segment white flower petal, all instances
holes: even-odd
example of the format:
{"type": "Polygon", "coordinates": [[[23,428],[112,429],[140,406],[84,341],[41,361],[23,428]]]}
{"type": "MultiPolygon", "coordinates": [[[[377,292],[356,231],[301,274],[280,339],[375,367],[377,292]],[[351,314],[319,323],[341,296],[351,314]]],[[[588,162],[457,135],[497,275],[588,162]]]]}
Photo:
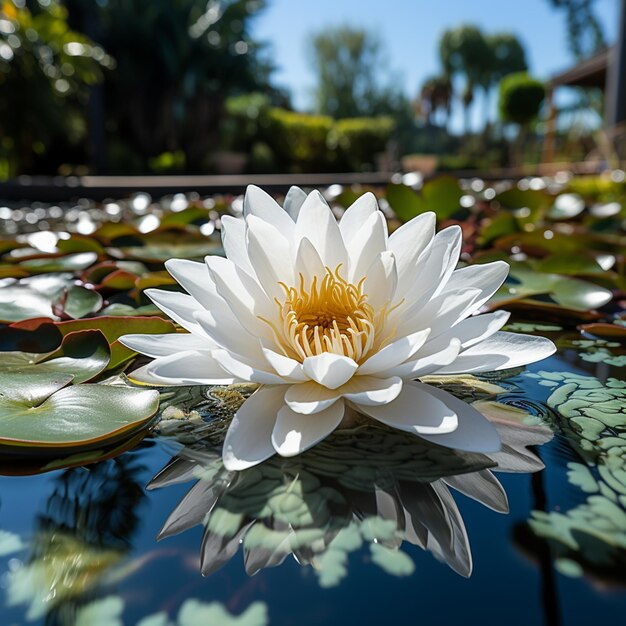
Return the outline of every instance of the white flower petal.
{"type": "Polygon", "coordinates": [[[401,338],[389,344],[370,357],[359,367],[358,374],[363,375],[375,374],[381,371],[385,371],[410,359],[424,344],[430,333],[430,329],[428,328],[401,338]]]}
{"type": "Polygon", "coordinates": [[[305,374],[310,378],[320,384],[330,389],[335,389],[347,382],[358,368],[357,363],[348,357],[326,352],[319,355],[305,358],[303,362],[303,369],[305,374]]]}
{"type": "Polygon", "coordinates": [[[379,421],[397,429],[416,434],[450,433],[456,429],[458,425],[457,413],[425,389],[426,385],[406,381],[399,396],[393,402],[380,406],[359,405],[358,409],[379,421]]]}
{"type": "Polygon", "coordinates": [[[210,310],[201,310],[194,313],[195,318],[206,335],[216,344],[215,348],[220,347],[234,353],[244,354],[249,358],[262,359],[260,340],[245,329],[238,321],[229,309],[226,315],[217,308],[210,310]]]}
{"type": "Polygon", "coordinates": [[[358,198],[344,213],[339,223],[339,227],[344,241],[347,246],[363,224],[364,224],[370,215],[378,211],[378,207],[376,197],[371,192],[367,192],[358,198]]]}
{"type": "Polygon", "coordinates": [[[343,397],[358,406],[373,406],[384,405],[389,403],[396,399],[401,392],[403,384],[402,379],[398,377],[382,378],[370,376],[362,376],[358,375],[354,377],[340,389],[343,397]]]}
{"type": "Polygon", "coordinates": [[[402,379],[396,377],[384,378],[369,376],[354,376],[340,387],[335,389],[329,389],[313,381],[295,384],[289,387],[285,395],[285,401],[292,410],[299,413],[308,414],[316,413],[327,408],[342,397],[356,404],[373,405],[381,405],[390,402],[396,398],[402,389],[402,379]]]}
{"type": "Polygon", "coordinates": [[[158,385],[185,385],[208,384],[229,384],[236,382],[236,378],[219,366],[210,351],[196,350],[186,350],[165,356],[159,357],[150,363],[128,374],[129,379],[144,383],[158,385]]]}
{"type": "Polygon", "coordinates": [[[262,350],[267,361],[276,373],[281,377],[291,381],[305,381],[309,379],[303,372],[302,364],[295,360],[264,347],[262,350]]]}
{"type": "Polygon", "coordinates": [[[275,454],[274,448],[271,441],[272,433],[279,411],[284,405],[284,387],[263,386],[247,399],[234,416],[226,435],[223,446],[223,461],[226,469],[232,471],[240,471],[258,464],[275,454]]]}
{"type": "Polygon", "coordinates": [[[448,340],[454,337],[458,338],[461,342],[461,351],[466,349],[486,339],[501,329],[506,323],[511,313],[504,311],[497,311],[492,313],[473,316],[459,322],[447,331],[437,336],[437,340],[448,340]]]}
{"type": "Polygon", "coordinates": [[[434,237],[428,263],[432,267],[439,268],[439,274],[435,281],[436,288],[433,294],[435,296],[443,291],[457,264],[460,256],[462,241],[462,231],[459,225],[453,225],[441,231],[434,237]]]}
{"type": "Polygon", "coordinates": [[[468,315],[480,309],[492,296],[503,283],[507,276],[510,269],[508,263],[501,261],[495,261],[490,263],[473,265],[462,268],[453,272],[444,290],[445,292],[465,288],[480,288],[481,294],[476,299],[467,313],[468,315]]]}
{"type": "Polygon", "coordinates": [[[361,227],[356,235],[346,247],[349,259],[349,269],[347,277],[350,282],[357,284],[365,275],[374,260],[387,249],[387,241],[386,222],[382,213],[377,211],[368,217],[366,221],[361,227]]]}
{"type": "Polygon", "coordinates": [[[172,277],[193,297],[205,308],[212,306],[214,298],[217,294],[216,288],[207,268],[206,264],[184,259],[171,259],[165,262],[165,267],[172,277]]]}
{"type": "Polygon", "coordinates": [[[437,375],[503,370],[530,364],[548,357],[556,351],[556,347],[550,339],[534,336],[500,331],[477,344],[462,352],[450,365],[437,370],[437,375]]]}
{"type": "Polygon", "coordinates": [[[306,200],[301,207],[296,225],[296,241],[300,241],[304,236],[308,238],[317,250],[323,263],[333,271],[340,265],[346,270],[348,266],[348,258],[344,242],[341,236],[337,222],[331,210],[319,192],[314,191],[308,195],[306,200]]]}
{"type": "Polygon", "coordinates": [[[181,326],[187,330],[195,334],[204,334],[194,317],[195,311],[204,309],[199,302],[192,296],[180,293],[158,289],[146,289],[143,293],[153,301],[160,309],[181,326]]]}
{"type": "Polygon", "coordinates": [[[298,288],[300,284],[300,276],[304,281],[305,288],[309,286],[315,276],[319,279],[324,276],[326,272],[324,265],[316,249],[306,236],[300,242],[297,250],[294,271],[294,279],[298,288]]]}
{"type": "Polygon", "coordinates": [[[248,218],[249,215],[255,215],[273,226],[286,237],[291,238],[294,232],[294,222],[285,210],[268,194],[257,186],[248,185],[244,199],[244,217],[248,218]]]}
{"type": "Polygon", "coordinates": [[[226,350],[214,350],[212,353],[214,359],[222,368],[236,378],[242,381],[253,382],[261,384],[276,385],[281,385],[289,383],[281,377],[255,365],[250,364],[244,356],[239,354],[231,353],[226,350]]]}
{"type": "Polygon", "coordinates": [[[342,395],[341,389],[330,389],[319,384],[314,381],[294,384],[289,387],[285,394],[285,402],[293,411],[304,414],[312,414],[317,413],[329,407],[339,399],[342,395]]]}
{"type": "Polygon", "coordinates": [[[122,336],[118,340],[124,345],[132,350],[153,358],[157,357],[168,356],[182,351],[197,350],[210,350],[216,347],[214,343],[208,338],[193,334],[177,333],[170,333],[168,334],[130,334],[122,336]]]}
{"type": "Polygon", "coordinates": [[[470,288],[444,292],[425,303],[417,303],[410,310],[401,310],[400,306],[391,317],[389,323],[395,326],[397,332],[400,336],[410,334],[424,328],[431,328],[431,338],[437,337],[443,332],[448,330],[460,321],[469,315],[469,311],[476,300],[481,294],[481,290],[477,288],[470,288]]]}
{"type": "Polygon", "coordinates": [[[261,317],[271,320],[276,316],[276,304],[271,301],[256,280],[229,260],[215,256],[207,256],[205,260],[220,295],[230,308],[234,315],[245,328],[259,337],[273,341],[273,334],[268,324],[262,321],[261,317]]]}
{"type": "Polygon", "coordinates": [[[221,216],[221,228],[222,244],[227,258],[251,276],[255,274],[248,255],[246,241],[246,236],[247,226],[245,220],[241,218],[237,218],[227,215],[221,216]]]}
{"type": "Polygon", "coordinates": [[[307,195],[302,189],[296,186],[291,186],[285,197],[283,207],[284,209],[294,222],[296,221],[301,207],[306,199],[307,195]]]}
{"type": "Polygon", "coordinates": [[[323,411],[312,415],[306,415],[294,412],[287,405],[280,409],[272,434],[272,443],[277,453],[284,457],[294,456],[310,448],[333,432],[342,421],[344,413],[344,401],[339,401],[323,411]]]}
{"type": "Polygon", "coordinates": [[[248,218],[247,244],[250,261],[262,287],[271,299],[284,297],[284,291],[279,283],[282,282],[288,285],[294,285],[293,267],[289,260],[291,256],[290,245],[288,241],[276,228],[253,215],[248,218]]]}
{"type": "Polygon", "coordinates": [[[395,258],[392,252],[386,251],[379,255],[374,260],[366,272],[366,279],[364,282],[363,291],[368,297],[368,303],[375,310],[379,310],[383,307],[391,303],[396,292],[397,282],[397,275],[395,258]]]}
{"type": "Polygon", "coordinates": [[[458,338],[452,338],[445,344],[438,342],[433,342],[430,347],[426,346],[418,353],[418,358],[407,362],[380,373],[379,375],[392,376],[399,376],[403,378],[415,378],[439,371],[443,367],[455,362],[459,355],[461,343],[458,338]]]}
{"type": "Polygon", "coordinates": [[[414,218],[401,226],[390,235],[387,248],[395,254],[398,273],[398,287],[399,293],[405,293],[414,285],[416,277],[415,272],[416,264],[419,257],[434,237],[436,222],[436,214],[432,212],[426,212],[414,218]]]}
{"type": "Polygon", "coordinates": [[[426,392],[446,405],[458,415],[458,428],[452,432],[445,434],[433,434],[421,433],[422,438],[439,445],[463,451],[482,453],[496,452],[500,450],[501,444],[500,436],[494,426],[481,414],[475,408],[445,391],[425,384],[413,383],[426,392]]]}

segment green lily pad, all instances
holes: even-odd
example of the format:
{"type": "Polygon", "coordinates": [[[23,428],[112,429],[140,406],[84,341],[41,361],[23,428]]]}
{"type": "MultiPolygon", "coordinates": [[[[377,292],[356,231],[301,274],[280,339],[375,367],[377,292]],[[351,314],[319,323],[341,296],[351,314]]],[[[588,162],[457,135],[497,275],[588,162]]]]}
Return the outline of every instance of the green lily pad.
{"type": "MultiPolygon", "coordinates": [[[[68,340],[72,334],[94,333],[104,335],[107,360],[101,370],[96,371],[95,375],[128,365],[137,353],[122,345],[118,340],[122,335],[138,333],[147,334],[163,334],[177,331],[174,323],[157,316],[104,316],[94,318],[56,322],[48,318],[33,319],[15,323],[0,330],[0,349],[12,351],[29,351],[36,354],[28,354],[27,359],[40,363],[47,357],[42,352],[51,353],[59,347],[64,337],[68,340]]],[[[6,364],[8,356],[17,352],[3,352],[1,361],[6,364]]],[[[83,369],[85,364],[81,362],[83,369]]]]}
{"type": "Polygon", "coordinates": [[[409,187],[401,184],[389,184],[386,191],[387,199],[392,208],[401,220],[408,221],[417,215],[429,211],[434,211],[439,219],[446,219],[455,213],[460,209],[460,200],[462,192],[456,179],[450,176],[441,176],[425,182],[419,195],[409,187]]]}
{"type": "Polygon", "coordinates": [[[208,255],[215,254],[224,254],[220,243],[206,240],[204,242],[190,243],[182,243],[167,242],[149,243],[143,246],[132,246],[121,248],[108,248],[107,251],[112,258],[121,259],[128,259],[148,262],[149,263],[160,263],[172,258],[201,259],[208,255]]]}
{"type": "Polygon", "coordinates": [[[61,273],[48,273],[25,278],[0,288],[0,321],[7,322],[12,322],[41,317],[47,317],[57,319],[59,315],[74,318],[80,318],[96,312],[102,308],[103,300],[98,292],[76,284],[71,274],[61,273]]]}
{"type": "Polygon", "coordinates": [[[16,284],[14,285],[8,285],[0,289],[0,322],[4,323],[18,321],[30,318],[41,317],[55,317],[52,308],[51,300],[46,296],[25,285],[16,284]]]}
{"type": "Polygon", "coordinates": [[[606,274],[606,272],[593,257],[580,253],[576,254],[570,253],[551,255],[534,263],[534,267],[541,272],[571,275],[606,274]]]}
{"type": "Polygon", "coordinates": [[[186,208],[182,211],[168,214],[162,218],[159,230],[164,230],[172,226],[186,226],[196,222],[202,223],[208,221],[209,217],[209,209],[194,206],[186,208]]]}
{"type": "Polygon", "coordinates": [[[53,385],[55,380],[61,381],[68,376],[75,384],[92,380],[106,368],[110,359],[109,345],[104,335],[99,330],[87,330],[68,334],[58,349],[51,353],[39,354],[20,352],[3,352],[0,364],[0,390],[9,397],[22,393],[19,388],[23,388],[23,393],[28,393],[28,385],[23,381],[28,381],[32,384],[37,380],[43,385],[53,385]],[[13,387],[8,387],[13,382],[13,387]]]}
{"type": "Polygon", "coordinates": [[[511,209],[529,208],[532,214],[543,214],[553,203],[553,197],[544,190],[536,190],[528,189],[524,190],[514,187],[499,194],[494,198],[501,206],[511,209]]]}
{"type": "Polygon", "coordinates": [[[520,264],[512,264],[510,274],[510,280],[501,287],[489,303],[490,307],[502,306],[509,302],[532,299],[533,297],[547,295],[558,305],[576,311],[588,311],[599,308],[607,304],[612,298],[612,293],[607,289],[586,281],[561,275],[536,272],[520,264]]]}
{"type": "Polygon", "coordinates": [[[78,285],[74,285],[68,289],[63,304],[63,309],[67,316],[76,319],[90,315],[101,309],[103,302],[102,296],[96,291],[78,285]]]}
{"type": "Polygon", "coordinates": [[[96,252],[80,252],[82,253],[70,254],[63,256],[55,256],[40,258],[26,260],[20,263],[21,267],[28,270],[33,273],[59,272],[70,271],[80,271],[85,269],[96,262],[98,255],[96,252]]]}
{"type": "Polygon", "coordinates": [[[67,386],[51,394],[38,405],[24,399],[10,398],[4,395],[0,395],[0,451],[5,445],[15,452],[15,447],[26,447],[31,454],[38,449],[45,448],[48,452],[79,448],[83,449],[116,441],[131,435],[146,424],[156,412],[158,407],[158,392],[111,385],[86,384],[67,386]]]}
{"type": "Polygon", "coordinates": [[[548,213],[548,217],[557,220],[563,220],[570,219],[577,216],[585,210],[585,201],[579,194],[569,193],[564,194],[560,194],[555,200],[553,205],[548,213]]]}

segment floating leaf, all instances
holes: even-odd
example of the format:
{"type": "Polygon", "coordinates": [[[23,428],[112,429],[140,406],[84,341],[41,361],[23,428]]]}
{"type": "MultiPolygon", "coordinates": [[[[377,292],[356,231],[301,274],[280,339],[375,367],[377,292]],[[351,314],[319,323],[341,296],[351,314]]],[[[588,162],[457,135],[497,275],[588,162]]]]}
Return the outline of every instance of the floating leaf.
{"type": "Polygon", "coordinates": [[[159,230],[164,230],[172,226],[186,226],[195,222],[207,222],[209,218],[209,209],[198,207],[189,207],[181,211],[168,214],[161,220],[161,224],[159,230]]]}
{"type": "Polygon", "coordinates": [[[148,263],[163,262],[172,258],[201,259],[210,254],[223,254],[222,248],[220,243],[204,239],[204,242],[190,243],[151,243],[141,246],[132,246],[121,248],[109,248],[108,253],[113,257],[119,259],[130,259],[148,262],[148,263]]]}
{"type": "Polygon", "coordinates": [[[552,207],[551,208],[548,213],[548,217],[558,220],[563,220],[570,219],[577,216],[585,210],[585,201],[580,195],[573,193],[565,193],[557,196],[552,207]]]}
{"type": "Polygon", "coordinates": [[[513,209],[528,208],[533,213],[541,213],[548,209],[553,202],[553,198],[546,191],[529,189],[523,190],[516,187],[498,194],[494,200],[506,208],[513,209]]]}
{"type": "MultiPolygon", "coordinates": [[[[109,345],[104,335],[99,330],[85,330],[71,333],[64,337],[61,346],[53,352],[45,354],[37,354],[21,352],[3,352],[0,364],[1,393],[5,393],[12,397],[13,392],[7,387],[11,381],[15,381],[15,393],[20,393],[20,377],[27,377],[31,384],[37,379],[43,384],[54,384],[50,382],[57,379],[61,381],[68,376],[76,383],[92,380],[106,368],[110,361],[109,345]]],[[[26,384],[23,391],[28,392],[26,384]]]]}
{"type": "Polygon", "coordinates": [[[408,221],[417,215],[427,211],[435,211],[439,219],[446,219],[458,211],[460,207],[460,200],[462,193],[457,180],[450,176],[441,176],[430,180],[425,183],[419,195],[414,192],[410,187],[400,184],[391,184],[387,186],[386,196],[389,203],[396,214],[404,221],[408,221]]]}
{"type": "Polygon", "coordinates": [[[4,287],[0,289],[0,322],[11,322],[38,317],[46,317],[55,318],[49,298],[26,285],[17,284],[4,287]]]}
{"type": "Polygon", "coordinates": [[[605,337],[614,338],[625,343],[626,339],[626,327],[618,324],[602,323],[592,323],[590,324],[586,324],[579,326],[579,329],[590,334],[600,337],[605,337]]]}
{"type": "Polygon", "coordinates": [[[84,270],[95,262],[98,258],[98,254],[94,252],[81,252],[83,253],[72,254],[61,256],[48,256],[44,258],[31,259],[21,262],[20,266],[28,270],[33,273],[76,271],[84,270]]]}
{"type": "MultiPolygon", "coordinates": [[[[590,311],[606,305],[612,298],[612,293],[608,290],[589,282],[565,276],[535,272],[521,264],[512,264],[509,279],[489,302],[488,307],[493,308],[503,306],[507,303],[522,300],[526,301],[536,296],[548,295],[557,304],[575,311],[590,311]]],[[[541,305],[549,304],[545,302],[541,305]]]]}
{"type": "Polygon", "coordinates": [[[97,311],[102,307],[103,301],[99,293],[74,284],[68,291],[63,303],[63,311],[70,317],[76,319],[84,317],[97,311]]]}
{"type": "Polygon", "coordinates": [[[25,447],[24,453],[41,452],[40,448],[45,448],[47,453],[57,453],[72,448],[85,449],[122,439],[145,426],[158,409],[158,392],[111,385],[85,384],[67,386],[55,392],[38,405],[24,399],[18,400],[0,394],[0,450],[6,452],[5,446],[16,452],[16,448],[25,447]]]}

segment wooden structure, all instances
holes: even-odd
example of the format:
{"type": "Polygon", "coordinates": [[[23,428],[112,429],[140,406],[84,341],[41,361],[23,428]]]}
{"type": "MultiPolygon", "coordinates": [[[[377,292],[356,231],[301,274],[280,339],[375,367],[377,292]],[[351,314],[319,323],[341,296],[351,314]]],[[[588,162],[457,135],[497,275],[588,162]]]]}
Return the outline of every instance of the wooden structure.
{"type": "Polygon", "coordinates": [[[613,144],[618,136],[624,133],[626,122],[626,0],[621,0],[619,20],[618,39],[614,46],[603,50],[563,72],[552,77],[547,86],[548,119],[542,159],[544,163],[553,162],[555,153],[556,110],[554,103],[554,91],[560,87],[600,88],[605,94],[604,128],[607,140],[613,144]]]}

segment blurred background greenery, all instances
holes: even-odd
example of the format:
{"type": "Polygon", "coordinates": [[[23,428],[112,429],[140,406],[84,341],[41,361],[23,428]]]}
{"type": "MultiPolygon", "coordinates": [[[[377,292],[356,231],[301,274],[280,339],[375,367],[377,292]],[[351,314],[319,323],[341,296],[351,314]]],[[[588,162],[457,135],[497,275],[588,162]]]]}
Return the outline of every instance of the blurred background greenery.
{"type": "MultiPolygon", "coordinates": [[[[271,42],[257,40],[253,26],[258,16],[271,8],[271,0],[0,0],[0,180],[24,174],[61,175],[79,174],[341,172],[419,170],[426,174],[436,170],[482,170],[544,162],[595,160],[599,165],[620,158],[619,144],[607,136],[602,122],[605,103],[604,83],[543,81],[529,73],[528,53],[519,37],[511,32],[491,32],[474,25],[452,24],[440,34],[436,55],[440,69],[409,96],[401,78],[388,67],[385,42],[375,30],[339,23],[311,33],[302,46],[315,82],[309,110],[294,106],[289,90],[276,84],[271,42]],[[560,85],[579,86],[575,96],[560,112],[581,111],[585,124],[559,125],[551,91],[560,85]],[[462,129],[450,127],[453,104],[463,108],[462,129]],[[470,123],[478,108],[479,125],[470,123]]],[[[606,53],[608,43],[592,0],[544,0],[565,19],[572,63],[584,64],[606,53]]],[[[602,77],[609,70],[605,59],[602,77]]]]}

